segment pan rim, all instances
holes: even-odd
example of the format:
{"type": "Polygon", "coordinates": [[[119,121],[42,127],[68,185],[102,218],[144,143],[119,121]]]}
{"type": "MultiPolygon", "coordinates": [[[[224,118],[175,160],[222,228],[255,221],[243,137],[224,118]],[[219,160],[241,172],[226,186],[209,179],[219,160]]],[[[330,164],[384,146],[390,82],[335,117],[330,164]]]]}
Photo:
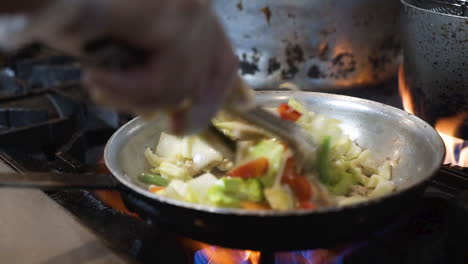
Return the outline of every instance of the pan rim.
{"type": "Polygon", "coordinates": [[[468,20],[468,17],[450,14],[449,14],[438,12],[431,10],[425,9],[421,7],[417,6],[412,3],[411,3],[406,0],[400,0],[400,1],[403,5],[403,6],[412,8],[413,9],[426,13],[430,13],[435,15],[444,16],[455,18],[463,19],[464,20],[468,20]]]}
{"type": "MultiPolygon", "coordinates": [[[[442,139],[437,131],[425,121],[414,115],[398,108],[381,103],[365,99],[349,96],[336,94],[305,91],[255,91],[260,100],[263,96],[269,96],[273,94],[283,96],[287,98],[299,95],[304,95],[322,97],[328,97],[334,99],[346,100],[348,102],[374,107],[410,120],[418,124],[429,133],[430,136],[438,140],[433,145],[441,150],[436,152],[438,162],[434,164],[431,168],[427,170],[427,176],[417,181],[411,185],[384,196],[368,200],[358,203],[341,207],[324,208],[312,210],[287,210],[283,211],[267,210],[255,211],[236,208],[222,208],[181,201],[153,194],[128,180],[124,175],[120,175],[118,171],[111,166],[107,166],[114,178],[129,189],[145,197],[160,203],[206,213],[212,213],[226,215],[246,216],[257,217],[285,217],[332,213],[361,208],[368,207],[396,197],[402,194],[422,186],[428,182],[442,166],[445,155],[445,146],[442,139]]],[[[111,159],[111,155],[109,149],[116,141],[115,139],[125,130],[132,126],[136,122],[142,122],[141,117],[136,117],[118,129],[111,137],[106,144],[104,152],[104,160],[107,165],[111,159]]],[[[120,144],[126,144],[127,141],[120,144]]]]}

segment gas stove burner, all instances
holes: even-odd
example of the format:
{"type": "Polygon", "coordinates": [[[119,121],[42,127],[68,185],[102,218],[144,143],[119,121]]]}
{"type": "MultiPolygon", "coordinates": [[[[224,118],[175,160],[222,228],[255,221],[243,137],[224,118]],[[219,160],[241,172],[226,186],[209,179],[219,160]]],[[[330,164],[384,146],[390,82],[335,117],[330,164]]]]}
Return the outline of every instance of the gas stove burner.
{"type": "Polygon", "coordinates": [[[461,192],[468,189],[468,168],[465,167],[455,166],[448,164],[442,167],[437,175],[431,183],[441,189],[445,190],[447,193],[451,193],[452,195],[456,195],[461,192]]]}
{"type": "MultiPolygon", "coordinates": [[[[410,216],[405,217],[363,241],[329,249],[320,249],[285,252],[261,252],[246,250],[236,250],[198,243],[201,248],[194,253],[194,264],[222,264],[226,263],[255,264],[267,263],[271,264],[298,263],[330,264],[363,263],[440,263],[445,259],[456,260],[463,256],[458,253],[451,254],[444,251],[440,244],[453,242],[449,239],[445,242],[447,232],[463,225],[452,226],[453,222],[447,217],[450,207],[450,197],[428,190],[418,210],[410,216]],[[431,253],[426,253],[429,248],[431,253]]],[[[463,263],[461,262],[449,262],[453,263],[463,263]]]]}
{"type": "Polygon", "coordinates": [[[205,246],[194,254],[194,264],[222,264],[226,263],[247,264],[290,264],[295,263],[300,264],[304,263],[325,264],[337,264],[346,263],[345,259],[367,245],[368,241],[330,250],[326,249],[321,249],[307,250],[288,252],[262,252],[246,250],[238,250],[223,248],[215,246],[205,246]]]}

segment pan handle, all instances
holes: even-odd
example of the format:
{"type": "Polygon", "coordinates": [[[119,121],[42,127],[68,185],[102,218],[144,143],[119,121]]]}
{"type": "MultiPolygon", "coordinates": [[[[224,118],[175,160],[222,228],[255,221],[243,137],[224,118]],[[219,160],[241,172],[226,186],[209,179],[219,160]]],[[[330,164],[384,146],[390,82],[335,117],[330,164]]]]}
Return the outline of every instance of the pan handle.
{"type": "Polygon", "coordinates": [[[118,189],[118,181],[110,174],[82,173],[84,174],[74,173],[39,172],[11,173],[0,172],[0,187],[21,188],[32,188],[44,190],[84,189],[118,189]]]}

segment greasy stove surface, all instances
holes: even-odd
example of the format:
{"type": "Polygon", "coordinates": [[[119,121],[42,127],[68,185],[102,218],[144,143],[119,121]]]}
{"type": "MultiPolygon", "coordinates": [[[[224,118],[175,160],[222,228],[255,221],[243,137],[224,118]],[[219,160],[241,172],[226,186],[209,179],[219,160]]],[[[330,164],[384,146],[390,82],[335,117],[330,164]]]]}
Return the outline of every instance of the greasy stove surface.
{"type": "MultiPolygon", "coordinates": [[[[69,171],[78,172],[103,170],[101,158],[104,144],[113,131],[130,118],[90,104],[74,101],[52,89],[60,85],[77,85],[80,76],[79,65],[69,58],[33,46],[1,61],[4,68],[0,75],[0,157],[11,166],[20,171],[69,171]]],[[[434,181],[417,210],[411,215],[404,215],[395,223],[364,241],[358,241],[335,254],[333,258],[324,257],[323,251],[305,251],[289,253],[263,254],[263,263],[457,263],[456,259],[463,260],[465,250],[459,248],[458,241],[468,238],[461,230],[465,230],[464,221],[468,221],[462,210],[455,210],[454,196],[462,189],[468,189],[466,172],[448,170],[434,181]]],[[[94,192],[82,190],[46,193],[53,199],[78,218],[85,226],[104,240],[109,247],[117,252],[133,257],[141,263],[216,263],[206,251],[200,251],[197,243],[178,237],[159,228],[156,224],[145,222],[124,207],[117,192],[94,192]]],[[[344,92],[343,94],[365,98],[396,106],[401,107],[395,79],[382,86],[344,92]]],[[[240,257],[236,263],[255,263],[240,257]]]]}

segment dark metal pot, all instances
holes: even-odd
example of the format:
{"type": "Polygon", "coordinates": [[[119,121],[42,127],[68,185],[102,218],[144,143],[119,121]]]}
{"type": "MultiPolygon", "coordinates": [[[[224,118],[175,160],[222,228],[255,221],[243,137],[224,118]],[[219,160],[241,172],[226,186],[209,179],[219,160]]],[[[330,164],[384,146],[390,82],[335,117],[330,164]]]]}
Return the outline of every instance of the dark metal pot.
{"type": "Polygon", "coordinates": [[[452,122],[458,122],[458,131],[445,131],[443,130],[453,127],[441,127],[444,132],[461,138],[468,139],[468,33],[468,17],[462,16],[464,7],[456,5],[456,1],[410,0],[402,0],[402,24],[404,56],[404,67],[402,83],[411,96],[410,100],[413,106],[413,112],[432,125],[443,119],[452,118],[452,122]]]}
{"type": "Polygon", "coordinates": [[[266,89],[277,88],[282,82],[291,82],[299,85],[301,89],[319,91],[335,91],[358,86],[375,85],[395,76],[400,62],[400,39],[398,27],[399,2],[395,0],[340,0],[318,1],[258,0],[254,1],[238,0],[213,0],[216,11],[224,25],[240,61],[240,72],[246,81],[256,89],[266,89]]]}

